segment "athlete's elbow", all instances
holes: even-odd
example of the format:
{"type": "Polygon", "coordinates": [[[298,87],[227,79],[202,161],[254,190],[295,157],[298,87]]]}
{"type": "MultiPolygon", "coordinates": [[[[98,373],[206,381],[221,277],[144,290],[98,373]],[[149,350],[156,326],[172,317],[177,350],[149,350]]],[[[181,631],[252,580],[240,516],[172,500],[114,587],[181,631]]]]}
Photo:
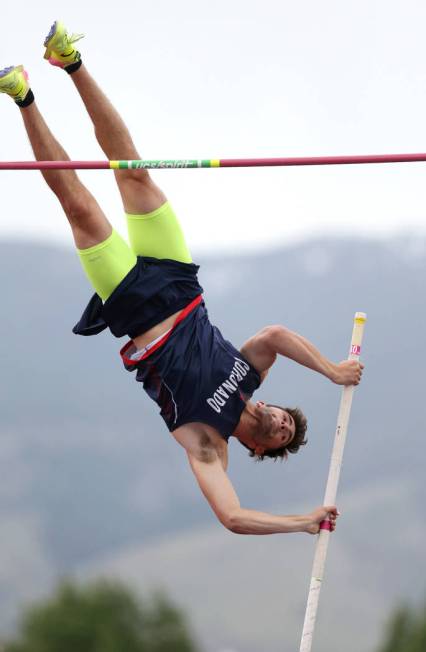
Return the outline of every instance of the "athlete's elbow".
{"type": "Polygon", "coordinates": [[[267,327],[267,333],[270,343],[274,346],[280,345],[284,341],[292,338],[293,333],[289,329],[282,325],[275,324],[267,327]]]}
{"type": "Polygon", "coordinates": [[[220,518],[221,522],[226,528],[226,529],[235,534],[248,534],[244,528],[240,517],[238,513],[233,512],[229,514],[224,515],[220,518]]]}
{"type": "Polygon", "coordinates": [[[275,324],[264,327],[257,335],[258,343],[263,345],[264,348],[274,353],[281,349],[284,342],[291,338],[292,333],[285,327],[279,324],[275,324]]]}

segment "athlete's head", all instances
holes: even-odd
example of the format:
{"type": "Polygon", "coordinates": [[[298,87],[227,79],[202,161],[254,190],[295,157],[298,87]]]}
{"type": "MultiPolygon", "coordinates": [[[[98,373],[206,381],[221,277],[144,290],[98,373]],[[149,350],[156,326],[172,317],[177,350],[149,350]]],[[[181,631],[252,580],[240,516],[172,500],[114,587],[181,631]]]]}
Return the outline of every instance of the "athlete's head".
{"type": "Polygon", "coordinates": [[[250,455],[262,461],[265,457],[286,459],[289,453],[296,453],[302,445],[307,443],[305,436],[307,428],[307,419],[299,408],[287,408],[258,401],[253,407],[252,414],[254,422],[250,430],[249,436],[238,437],[241,443],[250,450],[250,455]]]}

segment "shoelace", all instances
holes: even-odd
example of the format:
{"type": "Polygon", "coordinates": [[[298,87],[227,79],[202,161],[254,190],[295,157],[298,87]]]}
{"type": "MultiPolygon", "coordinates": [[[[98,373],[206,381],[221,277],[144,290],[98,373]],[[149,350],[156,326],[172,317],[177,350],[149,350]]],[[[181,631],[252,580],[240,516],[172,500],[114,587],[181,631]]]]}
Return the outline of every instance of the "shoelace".
{"type": "Polygon", "coordinates": [[[84,34],[78,34],[74,33],[70,36],[69,37],[67,33],[65,36],[67,43],[70,45],[80,40],[84,37],[84,34]]]}
{"type": "MultiPolygon", "coordinates": [[[[63,36],[63,38],[61,46],[65,48],[66,47],[71,45],[84,37],[84,34],[80,34],[74,33],[70,35],[69,36],[67,32],[65,32],[63,36]]],[[[50,40],[54,37],[49,34],[46,38],[44,43],[44,47],[48,47],[48,44],[50,40]]]]}

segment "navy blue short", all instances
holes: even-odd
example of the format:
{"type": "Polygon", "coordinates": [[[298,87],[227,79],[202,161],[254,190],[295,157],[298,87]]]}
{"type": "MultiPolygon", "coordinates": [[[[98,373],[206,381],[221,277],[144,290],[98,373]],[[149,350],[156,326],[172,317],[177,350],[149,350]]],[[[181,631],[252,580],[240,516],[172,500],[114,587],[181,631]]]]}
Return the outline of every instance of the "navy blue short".
{"type": "Polygon", "coordinates": [[[97,294],[93,295],[78,323],[73,327],[73,333],[81,335],[96,335],[108,327],[117,338],[127,334],[132,339],[142,334],[171,315],[182,309],[196,297],[202,293],[203,289],[198,282],[197,274],[199,267],[192,263],[184,263],[173,260],[144,257],[138,257],[136,264],[111,294],[104,304],[97,294]]]}

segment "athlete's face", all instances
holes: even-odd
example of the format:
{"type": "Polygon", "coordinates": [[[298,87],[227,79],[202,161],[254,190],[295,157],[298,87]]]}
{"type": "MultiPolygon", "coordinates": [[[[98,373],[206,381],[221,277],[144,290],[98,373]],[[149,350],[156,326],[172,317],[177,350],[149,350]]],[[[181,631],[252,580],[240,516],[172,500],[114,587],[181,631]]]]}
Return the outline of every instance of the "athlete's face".
{"type": "Polygon", "coordinates": [[[278,449],[290,443],[294,437],[296,428],[293,417],[284,409],[267,405],[261,401],[256,402],[256,416],[258,417],[261,427],[255,437],[256,442],[259,447],[263,447],[265,451],[278,449]]]}

